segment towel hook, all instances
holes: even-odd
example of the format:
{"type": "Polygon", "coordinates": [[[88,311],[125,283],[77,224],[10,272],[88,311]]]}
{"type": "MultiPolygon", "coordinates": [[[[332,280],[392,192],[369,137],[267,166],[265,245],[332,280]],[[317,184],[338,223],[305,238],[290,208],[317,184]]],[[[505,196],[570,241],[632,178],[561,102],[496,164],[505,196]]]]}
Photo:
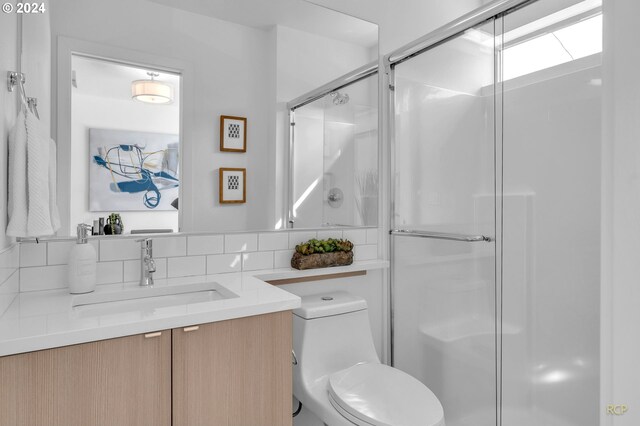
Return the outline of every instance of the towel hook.
{"type": "Polygon", "coordinates": [[[12,71],[8,71],[7,74],[7,88],[9,92],[13,92],[14,91],[16,86],[21,83],[24,84],[25,82],[25,77],[23,73],[12,71]]]}
{"type": "Polygon", "coordinates": [[[27,105],[28,107],[38,119],[40,119],[37,107],[38,103],[38,99],[34,97],[27,97],[27,105]]]}

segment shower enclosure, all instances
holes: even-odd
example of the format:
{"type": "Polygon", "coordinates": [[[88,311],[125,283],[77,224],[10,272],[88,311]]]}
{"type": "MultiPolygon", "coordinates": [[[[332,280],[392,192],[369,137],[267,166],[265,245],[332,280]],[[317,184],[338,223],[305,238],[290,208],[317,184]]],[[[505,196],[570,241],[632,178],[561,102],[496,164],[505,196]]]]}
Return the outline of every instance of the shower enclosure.
{"type": "Polygon", "coordinates": [[[291,127],[290,138],[290,166],[289,227],[308,228],[320,226],[376,226],[378,209],[378,85],[377,62],[360,69],[289,103],[291,127]]]}
{"type": "Polygon", "coordinates": [[[425,383],[442,401],[447,426],[595,426],[599,421],[600,154],[602,17],[600,1],[505,1],[496,1],[386,57],[390,81],[392,206],[391,237],[392,363],[425,383]]]}

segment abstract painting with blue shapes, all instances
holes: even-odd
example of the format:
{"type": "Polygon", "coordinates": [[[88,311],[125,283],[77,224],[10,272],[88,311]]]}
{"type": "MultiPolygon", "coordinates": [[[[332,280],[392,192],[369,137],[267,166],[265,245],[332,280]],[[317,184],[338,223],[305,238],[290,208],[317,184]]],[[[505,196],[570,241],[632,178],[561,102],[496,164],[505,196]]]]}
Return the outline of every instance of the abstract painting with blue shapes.
{"type": "Polygon", "coordinates": [[[100,212],[109,211],[165,211],[176,210],[171,204],[179,197],[179,135],[104,129],[89,129],[90,153],[90,195],[89,199],[90,211],[100,212]]]}

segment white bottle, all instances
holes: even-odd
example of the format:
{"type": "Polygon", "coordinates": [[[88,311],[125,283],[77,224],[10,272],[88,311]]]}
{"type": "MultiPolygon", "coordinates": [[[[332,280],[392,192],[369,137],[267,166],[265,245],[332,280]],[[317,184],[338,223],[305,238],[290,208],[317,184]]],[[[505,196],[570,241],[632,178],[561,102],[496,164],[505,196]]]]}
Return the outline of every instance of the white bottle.
{"type": "Polygon", "coordinates": [[[87,244],[87,234],[91,231],[91,226],[84,224],[78,224],[77,229],[77,239],[76,244],[71,250],[69,254],[68,269],[68,277],[69,291],[73,294],[86,293],[94,291],[96,286],[97,280],[96,271],[97,267],[96,260],[96,251],[92,244],[87,244]]]}

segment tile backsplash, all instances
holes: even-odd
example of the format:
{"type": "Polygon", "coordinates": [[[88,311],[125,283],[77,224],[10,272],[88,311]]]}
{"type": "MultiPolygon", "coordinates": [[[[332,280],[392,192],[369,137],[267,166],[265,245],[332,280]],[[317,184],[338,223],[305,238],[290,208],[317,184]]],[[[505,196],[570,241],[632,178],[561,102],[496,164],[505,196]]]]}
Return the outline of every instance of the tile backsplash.
{"type": "MultiPolygon", "coordinates": [[[[343,230],[310,230],[249,233],[161,236],[153,237],[153,252],[157,269],[155,278],[177,277],[269,269],[289,268],[291,256],[296,245],[311,238],[346,238],[354,243],[354,255],[356,261],[373,260],[378,258],[378,228],[351,228],[343,230]]],[[[16,245],[12,250],[16,252],[8,255],[20,269],[8,288],[23,291],[33,291],[66,288],[67,261],[70,249],[76,243],[67,241],[50,241],[40,243],[26,242],[16,245]]],[[[117,238],[108,238],[92,240],[98,256],[98,284],[111,284],[138,280],[140,273],[140,243],[132,236],[117,238]]],[[[0,312],[3,306],[2,279],[0,275],[0,312]]],[[[3,253],[0,253],[0,274],[2,274],[2,265],[3,253]]]]}
{"type": "MultiPolygon", "coordinates": [[[[0,250],[0,316],[5,311],[15,298],[19,291],[19,285],[20,275],[19,264],[20,250],[19,245],[15,244],[7,248],[0,250]]],[[[39,256],[36,253],[34,257],[39,256]]]]}

